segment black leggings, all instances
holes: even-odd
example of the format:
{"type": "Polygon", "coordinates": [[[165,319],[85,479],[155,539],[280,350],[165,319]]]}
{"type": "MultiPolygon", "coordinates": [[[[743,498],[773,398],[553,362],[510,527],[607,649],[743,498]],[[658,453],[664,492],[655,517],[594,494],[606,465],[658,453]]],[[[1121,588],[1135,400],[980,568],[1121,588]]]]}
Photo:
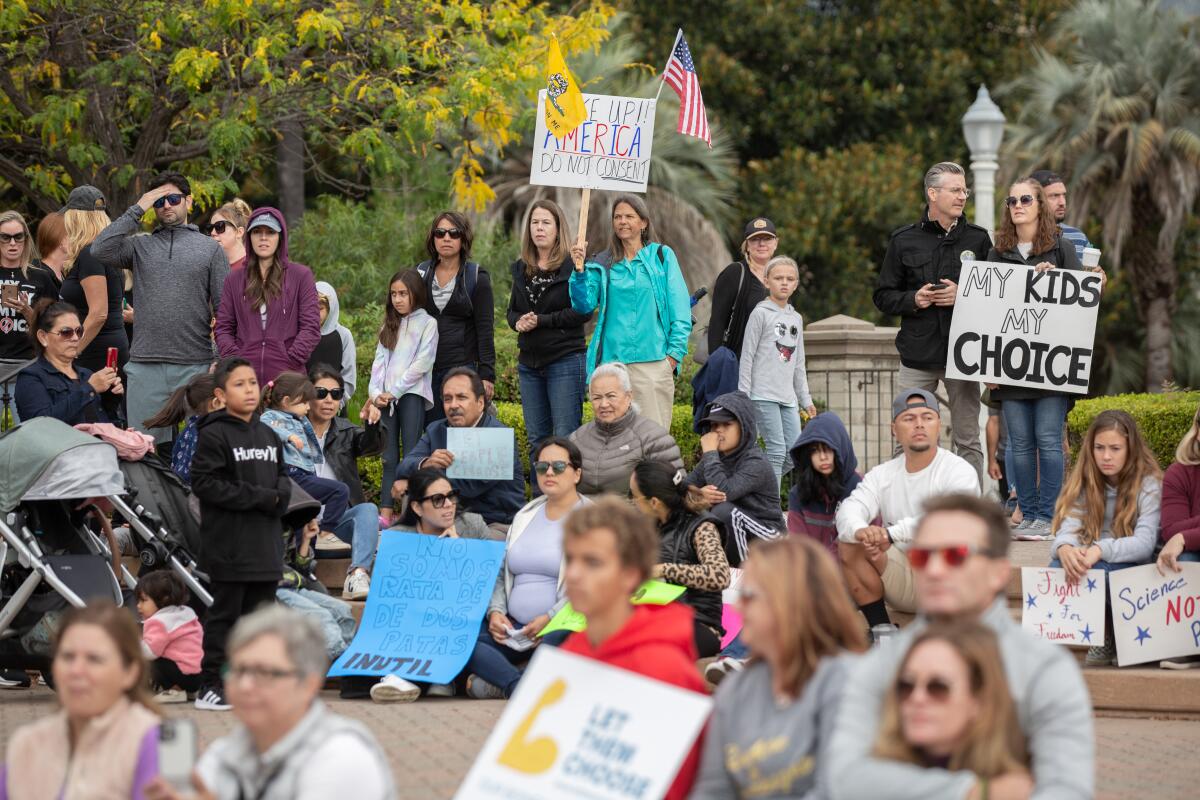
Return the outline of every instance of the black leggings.
{"type": "Polygon", "coordinates": [[[200,687],[200,673],[186,674],[182,673],[177,663],[170,659],[159,657],[151,663],[151,680],[153,687],[157,690],[166,690],[176,687],[192,692],[198,691],[200,687]]]}
{"type": "Polygon", "coordinates": [[[711,628],[698,620],[694,620],[694,640],[698,653],[699,658],[709,658],[717,655],[721,649],[721,639],[711,628]]]}

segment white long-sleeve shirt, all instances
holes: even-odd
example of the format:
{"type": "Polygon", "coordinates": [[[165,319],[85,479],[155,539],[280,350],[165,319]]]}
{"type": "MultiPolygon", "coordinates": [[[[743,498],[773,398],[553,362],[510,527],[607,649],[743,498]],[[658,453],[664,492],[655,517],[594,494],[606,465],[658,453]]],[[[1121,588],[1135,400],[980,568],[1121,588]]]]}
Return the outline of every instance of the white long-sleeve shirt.
{"type": "Polygon", "coordinates": [[[901,455],[872,469],[838,508],[836,522],[839,540],[849,543],[856,543],[855,532],[870,525],[876,517],[881,518],[894,543],[906,550],[911,543],[921,516],[923,501],[932,496],[956,492],[980,495],[979,479],[973,467],[961,457],[939,447],[933,461],[925,468],[916,472],[907,472],[905,455],[901,455]]]}

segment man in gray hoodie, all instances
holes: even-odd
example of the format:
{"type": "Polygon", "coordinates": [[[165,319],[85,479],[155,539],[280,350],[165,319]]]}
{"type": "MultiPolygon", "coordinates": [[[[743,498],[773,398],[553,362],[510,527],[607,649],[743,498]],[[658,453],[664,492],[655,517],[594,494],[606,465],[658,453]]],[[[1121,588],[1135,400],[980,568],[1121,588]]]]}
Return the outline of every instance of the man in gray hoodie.
{"type": "Polygon", "coordinates": [[[860,657],[847,678],[829,752],[828,793],[836,800],[871,797],[900,799],[951,798],[1002,800],[1015,797],[1089,799],[1094,795],[1094,739],[1091,701],[1077,663],[1066,649],[1026,633],[1011,615],[1004,599],[1011,569],[1007,556],[1011,532],[1001,508],[992,501],[967,494],[950,494],[928,500],[909,554],[914,563],[917,601],[921,615],[897,636],[860,657]],[[1030,773],[1014,772],[985,781],[968,772],[922,767],[873,756],[884,698],[914,638],[930,621],[977,619],[996,634],[1010,691],[1032,760],[1030,773]]]}
{"type": "MultiPolygon", "coordinates": [[[[144,421],[158,412],[173,391],[195,375],[207,370],[215,357],[211,329],[229,267],[220,245],[186,220],[193,205],[189,182],[181,174],[166,172],[151,178],[146,194],[98,235],[91,245],[91,253],[107,266],[132,270],[136,295],[136,312],[130,358],[125,368],[127,380],[127,414],[129,426],[142,430],[144,421]],[[141,218],[153,207],[158,223],[149,236],[142,235],[141,218]]],[[[175,432],[168,427],[146,431],[162,445],[171,441],[175,432]]]]}

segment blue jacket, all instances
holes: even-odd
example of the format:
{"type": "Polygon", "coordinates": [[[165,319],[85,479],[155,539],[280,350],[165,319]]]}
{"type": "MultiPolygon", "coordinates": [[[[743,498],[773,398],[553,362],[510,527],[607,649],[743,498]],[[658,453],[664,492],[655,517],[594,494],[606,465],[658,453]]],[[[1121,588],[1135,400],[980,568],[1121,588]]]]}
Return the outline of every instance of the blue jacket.
{"type": "MultiPolygon", "coordinates": [[[[611,307],[608,295],[612,265],[588,261],[583,272],[573,271],[569,283],[572,308],[582,315],[597,311],[597,323],[588,348],[588,374],[599,364],[617,361],[636,363],[660,360],[670,356],[680,363],[687,354],[691,323],[689,293],[677,259],[670,247],[656,243],[650,243],[642,247],[632,262],[635,279],[647,284],[653,299],[653,306],[644,303],[638,314],[628,316],[614,328],[607,325],[611,307]]],[[[601,261],[611,261],[606,253],[597,257],[601,261]]],[[[622,294],[622,304],[629,296],[622,294]]]]}
{"type": "Polygon", "coordinates": [[[722,346],[711,352],[708,360],[694,376],[692,380],[693,392],[693,430],[699,433],[705,407],[717,397],[721,395],[738,391],[739,371],[740,366],[737,354],[728,347],[722,346]]]}
{"type": "Polygon", "coordinates": [[[324,460],[320,444],[310,421],[305,417],[298,417],[293,414],[276,409],[271,409],[264,412],[260,419],[272,429],[280,439],[283,445],[284,460],[286,464],[308,473],[315,473],[317,464],[321,464],[324,460]],[[293,435],[298,436],[305,446],[300,450],[288,440],[293,435]]]}
{"type": "Polygon", "coordinates": [[[109,421],[102,408],[99,395],[88,382],[93,371],[76,365],[77,379],[73,380],[53,366],[49,361],[42,357],[23,369],[17,376],[15,394],[17,412],[21,419],[27,420],[43,416],[53,417],[69,425],[109,421]]]}
{"type": "MultiPolygon", "coordinates": [[[[515,514],[525,503],[525,491],[524,468],[514,436],[513,469],[513,479],[506,481],[490,481],[470,479],[451,479],[452,486],[459,493],[463,510],[478,513],[488,523],[511,524],[515,514]]],[[[396,479],[406,479],[419,469],[422,462],[438,449],[447,449],[447,420],[441,419],[430,424],[413,450],[407,454],[396,470],[396,479]]],[[[508,428],[497,419],[485,413],[477,427],[498,428],[508,428]]]]}

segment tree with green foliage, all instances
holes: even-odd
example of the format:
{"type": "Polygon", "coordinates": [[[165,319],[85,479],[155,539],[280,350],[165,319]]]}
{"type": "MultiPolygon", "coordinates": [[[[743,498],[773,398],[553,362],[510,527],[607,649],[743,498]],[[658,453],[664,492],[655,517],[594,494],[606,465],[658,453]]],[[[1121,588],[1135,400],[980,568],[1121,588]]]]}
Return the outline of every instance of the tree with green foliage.
{"type": "Polygon", "coordinates": [[[1083,220],[1093,211],[1102,218],[1105,261],[1125,274],[1133,291],[1134,304],[1145,331],[1144,385],[1148,391],[1160,391],[1173,380],[1173,327],[1180,285],[1176,251],[1200,189],[1200,35],[1175,12],[1163,9],[1156,0],[1085,0],[1064,16],[1052,43],[1055,52],[1039,51],[1035,66],[1010,87],[1009,95],[1023,102],[1009,142],[1010,152],[1026,166],[1047,165],[1070,176],[1076,218],[1083,220]]]}
{"type": "Polygon", "coordinates": [[[511,124],[541,80],[546,39],[555,32],[567,50],[596,47],[605,39],[612,8],[602,0],[580,0],[568,14],[554,14],[534,0],[372,0],[332,2],[313,0],[207,0],[198,4],[159,0],[0,0],[0,194],[46,211],[57,209],[70,187],[88,182],[102,189],[117,209],[137,199],[147,176],[169,166],[187,171],[203,206],[238,188],[234,177],[273,172],[278,155],[281,184],[290,189],[282,204],[295,208],[305,169],[336,189],[364,192],[373,177],[403,170],[409,157],[442,153],[454,177],[453,191],[460,205],[480,209],[493,195],[483,177],[482,154],[511,144],[511,124]]]}

